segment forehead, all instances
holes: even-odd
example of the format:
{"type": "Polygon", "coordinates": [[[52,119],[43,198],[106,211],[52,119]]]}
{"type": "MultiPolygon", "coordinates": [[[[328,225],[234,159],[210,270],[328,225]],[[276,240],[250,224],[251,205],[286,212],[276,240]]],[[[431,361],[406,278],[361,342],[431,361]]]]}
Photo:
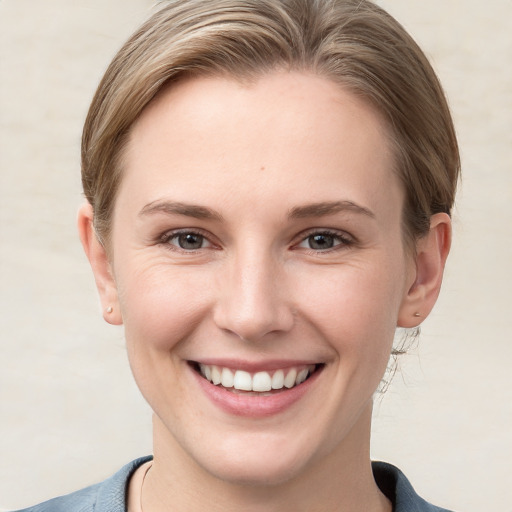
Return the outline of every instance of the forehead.
{"type": "MultiPolygon", "coordinates": [[[[133,127],[123,164],[124,173],[121,189],[131,187],[138,196],[155,194],[157,188],[161,194],[189,193],[192,185],[197,200],[207,201],[215,195],[233,193],[250,195],[255,201],[271,201],[280,196],[299,202],[336,200],[344,194],[361,203],[377,200],[383,189],[389,191],[398,202],[401,198],[401,188],[393,171],[393,158],[387,125],[371,105],[329,80],[312,74],[293,72],[273,72],[249,84],[223,77],[198,77],[187,79],[165,90],[147,107],[133,127]]],[[[390,197],[382,197],[381,202],[385,203],[390,197]]]]}

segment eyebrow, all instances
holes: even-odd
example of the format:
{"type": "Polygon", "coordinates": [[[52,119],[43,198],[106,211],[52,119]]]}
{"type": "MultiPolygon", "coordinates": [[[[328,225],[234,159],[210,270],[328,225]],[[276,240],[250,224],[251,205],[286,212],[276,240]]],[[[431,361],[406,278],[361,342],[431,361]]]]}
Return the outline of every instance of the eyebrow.
{"type": "MultiPolygon", "coordinates": [[[[369,209],[348,200],[342,201],[322,202],[309,204],[292,208],[288,213],[288,218],[294,219],[327,216],[346,211],[367,216],[371,218],[375,218],[375,214],[369,209]]],[[[170,215],[181,215],[201,219],[223,221],[222,215],[214,210],[203,206],[193,204],[162,200],[158,200],[148,204],[140,211],[139,215],[144,216],[158,213],[162,213],[170,215]]]]}
{"type": "Polygon", "coordinates": [[[206,207],[192,204],[162,200],[164,201],[159,200],[152,202],[143,207],[138,216],[144,216],[157,213],[162,213],[170,215],[181,215],[201,219],[217,220],[221,221],[222,217],[218,212],[206,207]]]}
{"type": "Polygon", "coordinates": [[[346,211],[367,216],[373,219],[375,218],[375,214],[369,209],[351,201],[344,200],[342,201],[322,202],[309,204],[307,205],[296,207],[290,210],[288,214],[289,218],[302,218],[327,216],[346,211]]]}

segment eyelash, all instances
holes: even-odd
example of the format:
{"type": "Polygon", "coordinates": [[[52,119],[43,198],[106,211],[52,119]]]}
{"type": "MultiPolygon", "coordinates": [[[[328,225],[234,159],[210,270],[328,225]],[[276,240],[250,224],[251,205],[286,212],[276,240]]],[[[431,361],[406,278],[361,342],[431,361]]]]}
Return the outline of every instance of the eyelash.
{"type": "MultiPolygon", "coordinates": [[[[292,246],[292,249],[305,249],[312,254],[327,253],[334,251],[339,250],[353,246],[356,242],[353,237],[344,232],[321,229],[314,229],[300,235],[300,241],[292,246]],[[307,241],[313,237],[325,237],[334,239],[334,245],[325,249],[315,249],[311,247],[301,247],[301,244],[309,242],[307,241]]],[[[202,249],[216,247],[209,239],[207,234],[198,229],[183,229],[181,230],[167,232],[159,238],[159,244],[164,245],[170,250],[181,251],[187,253],[195,253],[202,249]],[[207,247],[200,247],[191,249],[187,249],[171,243],[172,239],[179,239],[180,236],[186,236],[188,235],[201,238],[202,245],[205,241],[208,245],[207,247]]]]}
{"type": "Polygon", "coordinates": [[[216,246],[208,238],[207,234],[198,229],[183,229],[181,230],[172,231],[164,233],[159,239],[159,244],[166,246],[169,250],[173,250],[180,251],[188,253],[194,253],[200,250],[208,247],[200,247],[196,249],[186,249],[178,246],[171,243],[171,240],[177,239],[181,236],[191,235],[197,237],[201,237],[203,242],[207,242],[211,246],[216,246]]]}
{"type": "Polygon", "coordinates": [[[314,254],[330,253],[331,252],[348,248],[354,245],[356,241],[353,237],[344,232],[337,231],[326,229],[312,229],[305,233],[301,234],[300,242],[294,245],[294,248],[301,248],[306,249],[309,253],[314,254]],[[333,238],[335,242],[334,246],[324,249],[314,249],[310,247],[300,247],[301,244],[306,243],[310,238],[315,237],[326,237],[333,238]]]}

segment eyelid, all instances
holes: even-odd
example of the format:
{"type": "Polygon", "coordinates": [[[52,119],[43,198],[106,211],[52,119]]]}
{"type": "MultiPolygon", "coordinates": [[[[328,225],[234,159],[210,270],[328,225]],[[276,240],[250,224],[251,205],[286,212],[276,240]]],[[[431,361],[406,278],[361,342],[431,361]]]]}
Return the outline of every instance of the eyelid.
{"type": "Polygon", "coordinates": [[[220,246],[212,240],[213,236],[209,233],[200,228],[195,228],[185,228],[171,229],[166,231],[158,237],[157,243],[166,246],[169,250],[173,250],[185,253],[194,253],[204,249],[217,248],[220,246]],[[198,249],[193,249],[187,250],[179,247],[179,246],[169,243],[173,238],[182,234],[192,234],[201,236],[209,245],[206,247],[202,247],[198,249]]]}
{"type": "MultiPolygon", "coordinates": [[[[357,239],[346,231],[329,228],[310,228],[295,237],[296,242],[292,242],[291,249],[305,249],[315,254],[326,253],[350,247],[357,243],[357,239]],[[316,235],[325,235],[334,237],[340,242],[331,248],[321,250],[317,250],[299,246],[310,237],[316,235]]],[[[212,234],[200,228],[190,227],[184,228],[170,229],[159,235],[156,241],[159,244],[164,245],[170,250],[180,251],[186,253],[193,253],[205,249],[219,249],[220,245],[212,234]],[[169,243],[171,239],[181,234],[193,234],[201,236],[206,240],[209,246],[189,250],[183,249],[178,246],[169,243]]]]}
{"type": "Polygon", "coordinates": [[[347,248],[354,245],[357,241],[355,237],[345,231],[328,228],[311,228],[299,234],[297,238],[298,242],[293,244],[293,248],[304,249],[316,254],[325,253],[347,248]],[[331,236],[337,239],[339,242],[331,248],[321,250],[317,250],[305,247],[300,247],[300,244],[306,242],[308,238],[315,235],[324,235],[331,236]]]}

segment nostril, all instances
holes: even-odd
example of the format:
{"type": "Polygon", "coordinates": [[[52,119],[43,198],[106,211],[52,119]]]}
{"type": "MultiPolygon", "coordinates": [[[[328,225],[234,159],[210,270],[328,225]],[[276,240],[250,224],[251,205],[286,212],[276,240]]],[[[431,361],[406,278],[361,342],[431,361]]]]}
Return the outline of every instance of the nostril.
{"type": "Polygon", "coordinates": [[[241,309],[232,313],[225,311],[218,311],[214,318],[216,325],[224,331],[236,337],[245,342],[257,342],[271,334],[275,335],[288,331],[292,328],[294,321],[293,314],[277,306],[273,306],[272,308],[270,304],[265,306],[266,310],[262,307],[244,311],[241,309]]]}
{"type": "Polygon", "coordinates": [[[268,253],[256,257],[251,250],[251,255],[247,257],[240,256],[240,260],[235,264],[231,274],[225,277],[221,285],[223,291],[219,296],[213,310],[213,319],[217,326],[226,332],[232,333],[245,342],[255,342],[260,340],[268,334],[288,331],[294,323],[294,316],[285,292],[286,286],[283,279],[279,279],[279,271],[275,269],[275,263],[268,260],[268,253]]]}

